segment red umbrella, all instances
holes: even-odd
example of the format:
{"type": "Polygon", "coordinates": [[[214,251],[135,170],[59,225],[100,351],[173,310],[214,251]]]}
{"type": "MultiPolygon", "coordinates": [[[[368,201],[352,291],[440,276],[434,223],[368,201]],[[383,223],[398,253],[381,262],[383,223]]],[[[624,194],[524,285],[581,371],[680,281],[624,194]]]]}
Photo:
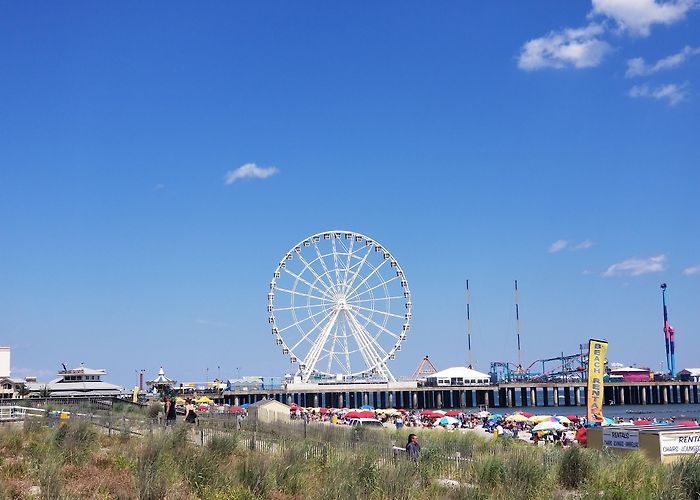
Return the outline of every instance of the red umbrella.
{"type": "Polygon", "coordinates": [[[698,426],[698,423],[691,421],[680,421],[682,422],[678,422],[675,424],[679,426],[690,427],[694,427],[698,426]]]}
{"type": "Polygon", "coordinates": [[[533,416],[534,416],[534,414],[524,411],[522,411],[519,413],[525,417],[529,418],[533,416]]]}
{"type": "Polygon", "coordinates": [[[446,413],[446,416],[455,417],[461,415],[461,412],[457,410],[451,410],[446,413]]]}
{"type": "Polygon", "coordinates": [[[407,413],[407,410],[403,409],[398,409],[397,411],[401,413],[407,413]]]}
{"type": "Polygon", "coordinates": [[[639,419],[635,421],[632,423],[635,425],[650,425],[654,423],[650,421],[643,419],[639,419]]]}
{"type": "Polygon", "coordinates": [[[360,412],[352,411],[350,411],[344,415],[344,418],[362,418],[360,414],[360,412]]]}
{"type": "Polygon", "coordinates": [[[366,411],[362,411],[358,413],[359,417],[357,418],[374,418],[375,416],[374,412],[368,410],[366,411]]]}
{"type": "Polygon", "coordinates": [[[578,416],[571,415],[566,417],[573,422],[579,422],[580,420],[578,416]]]}
{"type": "Polygon", "coordinates": [[[434,415],[433,411],[431,410],[425,410],[421,412],[421,416],[433,417],[434,415]]]}
{"type": "Polygon", "coordinates": [[[323,414],[327,413],[328,411],[328,409],[324,407],[321,407],[319,410],[320,413],[323,414]]]}
{"type": "Polygon", "coordinates": [[[246,412],[244,411],[246,410],[239,406],[232,406],[228,408],[229,413],[230,412],[237,412],[241,413],[246,412]]]}

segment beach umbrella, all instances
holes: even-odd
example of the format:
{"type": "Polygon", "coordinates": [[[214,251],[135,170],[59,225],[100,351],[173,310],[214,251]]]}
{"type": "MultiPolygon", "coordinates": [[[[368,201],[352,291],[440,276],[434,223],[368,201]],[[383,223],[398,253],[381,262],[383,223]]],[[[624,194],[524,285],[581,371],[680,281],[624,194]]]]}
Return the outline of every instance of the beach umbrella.
{"type": "Polygon", "coordinates": [[[451,410],[446,413],[446,416],[451,417],[456,417],[460,415],[461,413],[460,411],[456,410],[451,410]]]}
{"type": "Polygon", "coordinates": [[[372,411],[365,410],[358,413],[359,417],[357,418],[374,418],[375,416],[374,412],[372,411]]]}
{"type": "Polygon", "coordinates": [[[529,418],[521,414],[515,413],[517,414],[510,415],[506,417],[506,421],[513,422],[520,422],[527,421],[528,419],[529,418]]]}
{"type": "Polygon", "coordinates": [[[557,422],[544,421],[538,424],[532,428],[532,432],[543,432],[557,430],[564,430],[565,428],[563,425],[557,422]]]}
{"type": "Polygon", "coordinates": [[[439,421],[440,425],[451,425],[449,424],[455,425],[459,424],[459,420],[453,417],[449,416],[443,416],[439,421]]]}
{"type": "Polygon", "coordinates": [[[568,417],[564,416],[558,416],[554,417],[559,423],[566,424],[571,424],[572,422],[568,417]]]}
{"type": "Polygon", "coordinates": [[[434,414],[432,410],[425,410],[420,413],[421,417],[422,416],[432,417],[434,414]]]}
{"type": "Polygon", "coordinates": [[[228,409],[229,412],[236,413],[245,413],[246,410],[243,407],[239,406],[230,406],[228,409]]]}
{"type": "Polygon", "coordinates": [[[406,410],[402,408],[401,408],[397,410],[398,412],[403,413],[407,413],[407,410],[406,410]]]}
{"type": "Polygon", "coordinates": [[[693,421],[680,421],[682,422],[678,422],[675,424],[679,426],[690,427],[695,427],[699,424],[693,421]]]}
{"type": "Polygon", "coordinates": [[[433,410],[433,413],[438,415],[443,416],[447,413],[446,412],[442,410],[433,410]]]}
{"type": "Polygon", "coordinates": [[[532,424],[537,424],[546,421],[548,421],[552,418],[551,415],[534,415],[528,418],[528,422],[532,424]]]}
{"type": "Polygon", "coordinates": [[[328,412],[328,409],[324,407],[320,407],[319,409],[319,413],[324,414],[328,412]]]}
{"type": "Polygon", "coordinates": [[[487,419],[491,421],[500,419],[503,417],[502,414],[497,414],[491,414],[487,419]]]}
{"type": "Polygon", "coordinates": [[[213,400],[206,396],[202,396],[196,400],[197,403],[204,404],[209,404],[213,403],[213,400]]]}
{"type": "Polygon", "coordinates": [[[572,415],[567,416],[567,418],[572,422],[579,422],[580,420],[578,416],[572,415]]]}
{"type": "Polygon", "coordinates": [[[375,410],[373,409],[375,408],[370,405],[363,405],[359,408],[362,410],[375,410]]]}
{"type": "Polygon", "coordinates": [[[344,416],[344,418],[363,418],[360,416],[360,412],[354,411],[348,411],[344,416]]]}
{"type": "Polygon", "coordinates": [[[639,419],[635,421],[632,423],[635,425],[649,425],[653,424],[653,422],[645,419],[639,419]]]}
{"type": "Polygon", "coordinates": [[[531,413],[526,411],[520,411],[519,414],[524,416],[528,418],[532,417],[534,414],[531,413]]]}

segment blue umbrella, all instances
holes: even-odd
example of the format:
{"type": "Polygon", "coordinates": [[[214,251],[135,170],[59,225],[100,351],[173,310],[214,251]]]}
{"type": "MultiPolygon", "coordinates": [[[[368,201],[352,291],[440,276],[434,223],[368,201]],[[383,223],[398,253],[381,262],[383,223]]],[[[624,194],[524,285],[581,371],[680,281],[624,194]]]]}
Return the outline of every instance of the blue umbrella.
{"type": "Polygon", "coordinates": [[[493,414],[488,417],[488,420],[497,420],[502,419],[502,415],[500,414],[493,414]]]}
{"type": "Polygon", "coordinates": [[[362,405],[360,408],[360,409],[365,410],[374,410],[374,407],[373,407],[369,405],[362,405]]]}
{"type": "Polygon", "coordinates": [[[248,403],[240,405],[241,408],[247,409],[250,405],[251,404],[246,404],[248,403]]]}
{"type": "Polygon", "coordinates": [[[459,420],[453,417],[445,416],[440,419],[439,424],[442,425],[447,425],[451,424],[454,425],[459,424],[459,420]]]}

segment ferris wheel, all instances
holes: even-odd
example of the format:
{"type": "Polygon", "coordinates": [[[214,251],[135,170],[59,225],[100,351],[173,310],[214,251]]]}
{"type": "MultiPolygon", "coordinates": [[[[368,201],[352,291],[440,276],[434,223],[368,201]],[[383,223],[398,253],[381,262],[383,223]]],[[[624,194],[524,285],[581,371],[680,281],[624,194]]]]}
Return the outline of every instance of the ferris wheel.
{"type": "Polygon", "coordinates": [[[411,296],[407,280],[398,262],[386,248],[371,238],[355,232],[334,230],[316,234],[301,241],[285,254],[275,269],[268,294],[268,320],[277,344],[292,363],[298,364],[298,374],[303,382],[308,382],[313,375],[340,380],[367,378],[395,381],[387,365],[400,350],[410,328],[411,310],[411,296]]]}

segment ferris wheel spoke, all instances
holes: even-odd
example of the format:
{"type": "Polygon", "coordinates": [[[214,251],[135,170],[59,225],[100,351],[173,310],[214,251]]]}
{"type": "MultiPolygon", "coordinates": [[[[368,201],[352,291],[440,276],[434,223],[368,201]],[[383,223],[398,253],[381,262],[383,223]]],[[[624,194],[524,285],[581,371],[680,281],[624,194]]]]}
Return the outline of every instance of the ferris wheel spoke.
{"type": "Polygon", "coordinates": [[[394,338],[398,339],[399,335],[395,334],[389,330],[384,326],[377,323],[369,317],[368,317],[364,315],[358,311],[354,311],[354,314],[361,317],[367,321],[394,338]]]}
{"type": "MultiPolygon", "coordinates": [[[[333,315],[334,311],[331,311],[322,319],[317,323],[307,332],[299,339],[296,344],[289,348],[290,352],[294,352],[296,348],[300,346],[303,342],[307,340],[310,335],[315,331],[322,325],[333,315]]],[[[295,326],[294,324],[290,326],[295,326]]],[[[280,329],[280,334],[282,331],[280,329]]]]}
{"type": "Polygon", "coordinates": [[[354,238],[351,238],[349,248],[345,244],[341,238],[340,242],[343,247],[347,253],[347,260],[345,264],[343,283],[343,292],[347,291],[348,276],[350,269],[353,252],[352,251],[354,240],[354,238]]]}
{"type": "Polygon", "coordinates": [[[338,336],[338,323],[337,321],[334,327],[333,334],[333,336],[331,346],[328,357],[328,361],[327,372],[330,373],[331,371],[331,367],[333,359],[333,354],[335,350],[335,346],[338,336]]]}
{"type": "Polygon", "coordinates": [[[297,280],[307,285],[311,288],[316,290],[327,297],[329,300],[333,300],[332,296],[328,293],[326,291],[322,290],[306,280],[299,275],[292,272],[285,268],[284,271],[292,276],[297,280]]]}
{"type": "Polygon", "coordinates": [[[405,296],[401,295],[402,296],[395,296],[377,297],[373,299],[347,300],[348,304],[353,305],[361,303],[371,302],[383,300],[398,300],[405,299],[405,296]]]}
{"type": "Polygon", "coordinates": [[[299,292],[295,290],[291,290],[283,288],[275,287],[275,290],[285,292],[293,295],[297,295],[306,297],[310,297],[321,301],[332,302],[327,298],[318,296],[302,292],[299,292]]]}
{"type": "MultiPolygon", "coordinates": [[[[360,284],[350,290],[347,294],[348,297],[352,297],[363,284],[364,284],[383,267],[385,263],[389,261],[389,259],[384,259],[380,264],[373,268],[373,269],[360,283],[360,284]]],[[[381,277],[381,273],[379,276],[381,277]]]]}
{"type": "Polygon", "coordinates": [[[304,263],[305,267],[300,274],[303,274],[304,270],[309,269],[311,273],[315,276],[317,281],[330,288],[332,288],[332,282],[329,278],[329,283],[327,284],[321,277],[307,260],[303,256],[300,251],[298,253],[299,259],[304,263]]]}
{"type": "MultiPolygon", "coordinates": [[[[283,328],[279,329],[280,334],[281,333],[287,330],[298,326],[303,323],[312,319],[326,312],[326,310],[322,310],[304,318],[297,321],[283,328]]],[[[326,314],[329,316],[332,314],[332,311],[326,314]]],[[[325,321],[326,318],[322,318],[321,322],[325,321]]]]}
{"type": "MultiPolygon", "coordinates": [[[[367,251],[361,260],[353,276],[347,286],[347,290],[351,290],[357,277],[359,276],[360,272],[366,263],[372,251],[372,245],[367,245],[366,247],[367,251]]],[[[349,295],[346,291],[346,296],[349,295]]]]}
{"type": "Polygon", "coordinates": [[[324,274],[328,276],[329,281],[331,284],[329,288],[334,292],[338,291],[336,287],[332,284],[332,280],[330,272],[322,255],[316,241],[313,241],[314,248],[318,258],[325,272],[324,274]]]}
{"type": "Polygon", "coordinates": [[[305,304],[307,305],[302,305],[289,307],[277,308],[274,309],[275,312],[282,311],[300,310],[303,309],[319,307],[326,307],[326,308],[330,306],[330,304],[305,304]]]}
{"type": "Polygon", "coordinates": [[[359,309],[373,313],[382,314],[386,316],[398,318],[403,320],[406,317],[394,313],[390,313],[379,309],[373,309],[365,307],[353,305],[354,306],[350,306],[350,309],[353,310],[359,309]]]}
{"type": "Polygon", "coordinates": [[[314,342],[304,361],[305,368],[304,369],[305,372],[303,376],[304,382],[308,382],[310,376],[314,369],[320,355],[323,347],[327,341],[330,331],[333,327],[341,310],[338,309],[333,312],[331,318],[320,334],[314,342]]]}
{"type": "Polygon", "coordinates": [[[376,289],[380,287],[385,286],[389,283],[398,279],[400,279],[397,277],[393,277],[389,279],[378,284],[370,288],[368,288],[362,291],[351,296],[349,296],[347,300],[351,301],[355,298],[359,297],[376,289]]]}

